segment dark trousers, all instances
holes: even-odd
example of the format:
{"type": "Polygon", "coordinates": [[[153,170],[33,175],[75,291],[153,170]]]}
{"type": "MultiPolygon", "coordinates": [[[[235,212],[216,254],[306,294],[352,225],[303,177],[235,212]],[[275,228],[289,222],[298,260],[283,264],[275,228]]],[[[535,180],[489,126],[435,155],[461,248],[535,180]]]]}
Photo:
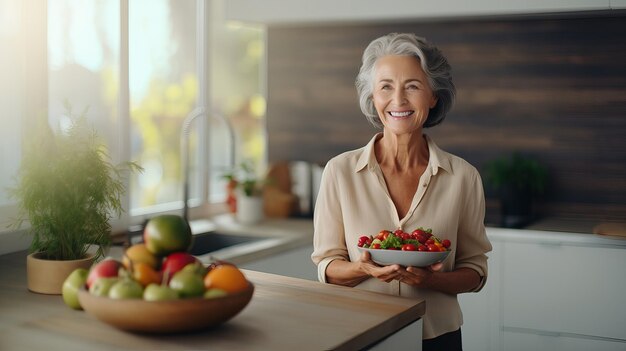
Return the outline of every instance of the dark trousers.
{"type": "Polygon", "coordinates": [[[437,337],[431,339],[427,339],[423,340],[422,347],[422,351],[462,351],[462,344],[461,329],[441,335],[437,337]]]}

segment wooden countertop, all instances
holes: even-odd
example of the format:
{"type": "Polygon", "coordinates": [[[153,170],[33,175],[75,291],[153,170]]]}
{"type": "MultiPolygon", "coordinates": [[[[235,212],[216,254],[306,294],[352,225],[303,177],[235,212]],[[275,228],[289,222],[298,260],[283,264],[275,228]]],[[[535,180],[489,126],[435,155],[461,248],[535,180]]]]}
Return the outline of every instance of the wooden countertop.
{"type": "Polygon", "coordinates": [[[199,332],[179,335],[146,335],[130,333],[118,330],[96,319],[85,312],[72,310],[64,305],[61,297],[36,294],[27,291],[25,265],[26,255],[24,251],[0,256],[0,350],[96,350],[129,349],[135,350],[158,349],[178,350],[189,349],[232,350],[310,350],[337,349],[351,350],[360,349],[379,341],[420,318],[425,312],[424,301],[380,294],[304,280],[251,271],[244,271],[249,280],[255,284],[256,290],[251,302],[238,316],[217,328],[199,332]]]}

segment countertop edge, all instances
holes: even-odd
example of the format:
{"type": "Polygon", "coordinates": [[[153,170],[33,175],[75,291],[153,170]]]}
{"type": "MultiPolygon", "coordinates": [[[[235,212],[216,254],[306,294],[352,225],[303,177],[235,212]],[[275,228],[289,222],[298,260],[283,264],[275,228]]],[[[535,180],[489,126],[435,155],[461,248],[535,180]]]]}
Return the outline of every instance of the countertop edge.
{"type": "MultiPolygon", "coordinates": [[[[401,329],[421,319],[425,313],[426,309],[424,300],[398,296],[392,296],[385,294],[364,290],[356,290],[361,295],[384,296],[385,302],[391,304],[400,304],[405,305],[406,309],[370,328],[365,330],[358,334],[333,347],[332,350],[349,350],[364,349],[392,335],[401,329]]],[[[298,278],[286,277],[268,273],[243,269],[242,271],[254,282],[260,278],[273,283],[279,280],[284,280],[292,282],[298,282],[298,285],[303,288],[324,286],[325,292],[332,295],[339,295],[352,294],[355,292],[354,288],[317,282],[298,278]]]]}
{"type": "Polygon", "coordinates": [[[586,245],[601,247],[626,248],[626,240],[618,237],[612,237],[603,235],[563,232],[523,229],[518,229],[491,227],[487,227],[486,231],[490,240],[503,241],[530,242],[558,245],[566,244],[579,246],[586,245]]]}

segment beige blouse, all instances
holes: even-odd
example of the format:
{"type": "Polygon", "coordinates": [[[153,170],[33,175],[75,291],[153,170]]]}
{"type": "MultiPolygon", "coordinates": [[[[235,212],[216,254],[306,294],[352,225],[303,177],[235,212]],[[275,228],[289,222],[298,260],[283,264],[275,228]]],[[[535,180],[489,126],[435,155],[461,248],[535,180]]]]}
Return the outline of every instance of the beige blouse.
{"type": "MultiPolygon", "coordinates": [[[[338,155],[329,161],[324,170],[314,212],[314,250],[311,257],[318,268],[318,277],[321,282],[326,282],[326,268],[332,260],[357,261],[361,255],[356,246],[360,235],[374,235],[383,229],[394,230],[400,228],[409,233],[418,227],[431,228],[437,237],[450,240],[452,252],[444,262],[443,271],[449,271],[463,267],[474,269],[482,276],[481,283],[474,291],[479,291],[485,283],[487,275],[487,258],[485,254],[491,250],[491,245],[486,235],[484,224],[485,205],[483,189],[480,175],[474,167],[462,159],[443,151],[426,135],[429,151],[429,163],[421,178],[409,211],[404,218],[399,218],[386,186],[382,172],[374,154],[374,142],[383,135],[377,133],[365,147],[338,155]]],[[[426,289],[419,289],[395,280],[387,284],[375,278],[370,278],[359,284],[357,288],[395,295],[424,298],[426,302],[423,337],[429,339],[457,329],[462,325],[462,315],[456,296],[426,289]]]]}

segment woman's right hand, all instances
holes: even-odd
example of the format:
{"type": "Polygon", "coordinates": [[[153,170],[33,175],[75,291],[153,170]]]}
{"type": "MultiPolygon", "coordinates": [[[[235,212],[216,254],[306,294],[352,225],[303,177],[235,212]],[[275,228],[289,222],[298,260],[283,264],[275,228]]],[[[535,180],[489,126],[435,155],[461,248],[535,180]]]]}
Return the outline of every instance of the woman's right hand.
{"type": "Polygon", "coordinates": [[[371,260],[371,256],[369,252],[364,251],[361,256],[359,261],[360,269],[369,275],[387,283],[395,279],[401,279],[403,270],[401,266],[396,264],[392,265],[384,266],[380,266],[375,263],[371,260]]]}

